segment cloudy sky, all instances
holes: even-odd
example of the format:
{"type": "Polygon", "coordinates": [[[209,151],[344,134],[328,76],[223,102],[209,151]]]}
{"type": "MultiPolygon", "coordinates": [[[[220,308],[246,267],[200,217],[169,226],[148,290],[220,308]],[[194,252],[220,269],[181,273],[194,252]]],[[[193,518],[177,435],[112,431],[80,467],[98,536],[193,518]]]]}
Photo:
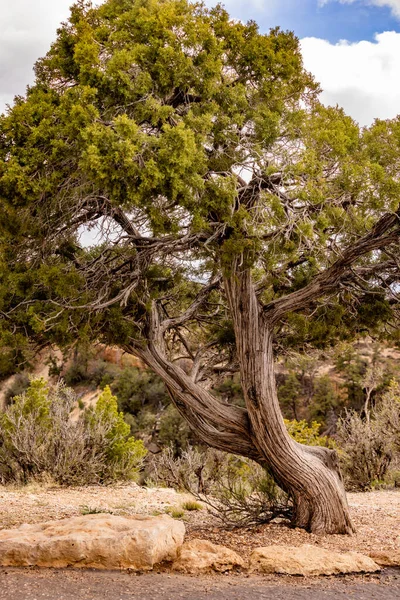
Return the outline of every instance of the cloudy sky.
{"type": "MultiPolygon", "coordinates": [[[[245,20],[252,19],[258,22],[263,32],[276,25],[294,31],[301,41],[306,68],[314,74],[324,90],[322,100],[328,104],[339,104],[362,125],[368,125],[376,118],[391,118],[400,113],[400,0],[225,0],[224,4],[233,17],[245,20]]],[[[54,38],[58,25],[67,18],[71,0],[0,0],[0,112],[4,110],[6,103],[11,103],[15,94],[23,94],[27,84],[33,81],[32,67],[36,59],[45,53],[54,38]]],[[[216,0],[205,0],[208,5],[214,4],[216,0]]]]}

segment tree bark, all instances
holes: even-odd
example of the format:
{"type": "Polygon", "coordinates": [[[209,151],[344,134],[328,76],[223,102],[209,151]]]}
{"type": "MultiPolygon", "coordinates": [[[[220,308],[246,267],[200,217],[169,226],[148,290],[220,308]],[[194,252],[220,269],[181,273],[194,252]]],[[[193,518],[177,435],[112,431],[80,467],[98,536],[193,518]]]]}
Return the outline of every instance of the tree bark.
{"type": "Polygon", "coordinates": [[[231,275],[225,279],[224,283],[233,320],[241,375],[242,386],[250,423],[257,450],[269,467],[278,483],[293,497],[295,508],[294,524],[315,533],[327,534],[348,534],[354,531],[350,520],[348,507],[336,453],[332,450],[320,447],[307,447],[297,443],[289,436],[282,417],[276,389],[272,340],[273,331],[258,302],[249,269],[239,270],[235,264],[231,275]]]}

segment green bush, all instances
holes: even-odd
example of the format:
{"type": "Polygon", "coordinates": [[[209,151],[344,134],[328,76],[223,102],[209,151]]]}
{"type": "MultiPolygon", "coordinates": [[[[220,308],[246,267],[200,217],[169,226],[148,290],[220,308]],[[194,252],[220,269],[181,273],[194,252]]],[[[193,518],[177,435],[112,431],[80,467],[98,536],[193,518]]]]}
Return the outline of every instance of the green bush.
{"type": "Polygon", "coordinates": [[[96,387],[103,389],[108,385],[111,385],[119,375],[121,370],[117,365],[108,362],[103,360],[96,360],[89,363],[88,372],[89,379],[91,384],[96,387]]]}
{"type": "Polygon", "coordinates": [[[184,510],[181,509],[183,508],[175,507],[168,507],[165,509],[165,513],[170,515],[172,518],[177,519],[181,519],[183,516],[184,518],[184,510]]]}
{"type": "Polygon", "coordinates": [[[14,402],[0,416],[0,481],[4,484],[12,482],[25,483],[32,479],[49,478],[62,485],[80,485],[112,482],[119,479],[130,479],[135,477],[146,453],[143,443],[129,436],[129,426],[124,421],[122,413],[118,412],[116,399],[111,393],[110,389],[106,388],[95,407],[82,411],[75,422],[71,420],[70,413],[76,402],[76,398],[72,391],[63,384],[50,388],[43,379],[32,380],[27,392],[14,398],[14,402]]]}
{"type": "Polygon", "coordinates": [[[105,445],[105,453],[107,468],[112,476],[112,479],[124,479],[130,472],[134,473],[136,467],[141,461],[147,453],[142,441],[136,439],[130,435],[130,426],[125,422],[123,413],[118,411],[118,407],[117,398],[112,395],[110,388],[106,386],[95,406],[87,410],[85,417],[85,421],[91,433],[95,436],[99,429],[104,431],[105,445]]]}
{"type": "Polygon", "coordinates": [[[314,391],[311,405],[310,405],[309,410],[310,418],[325,427],[327,418],[330,412],[336,410],[342,401],[342,398],[340,392],[336,390],[331,378],[326,375],[316,379],[314,385],[314,391]]]}
{"type": "Polygon", "coordinates": [[[294,420],[285,420],[286,427],[290,435],[299,443],[311,446],[335,447],[333,441],[326,437],[319,435],[320,423],[313,421],[310,426],[305,420],[298,421],[294,420]]]}
{"type": "Polygon", "coordinates": [[[279,385],[277,390],[280,404],[284,415],[288,415],[294,418],[296,418],[299,400],[300,400],[302,392],[302,386],[297,373],[292,370],[291,369],[284,379],[283,383],[279,385]]]}
{"type": "Polygon", "coordinates": [[[200,503],[193,500],[188,500],[182,504],[182,509],[189,512],[194,511],[199,511],[203,509],[203,507],[200,503]]]}
{"type": "Polygon", "coordinates": [[[149,439],[151,436],[155,426],[156,420],[156,414],[152,412],[150,408],[143,408],[135,417],[130,413],[124,413],[125,417],[125,421],[130,425],[131,431],[132,434],[141,438],[142,439],[149,439]]]}
{"type": "Polygon", "coordinates": [[[176,453],[180,452],[194,437],[188,425],[171,402],[163,383],[156,375],[149,371],[128,366],[115,379],[111,386],[112,391],[118,396],[119,409],[124,412],[126,422],[130,425],[132,434],[148,441],[152,441],[162,447],[172,445],[176,453]]]}
{"type": "Polygon", "coordinates": [[[159,423],[158,438],[158,443],[163,447],[168,446],[172,446],[177,453],[187,446],[189,442],[193,440],[194,436],[187,423],[181,416],[174,405],[170,404],[161,415],[159,423]]]}
{"type": "Polygon", "coordinates": [[[63,377],[65,382],[68,386],[88,385],[94,388],[99,387],[102,389],[107,385],[111,385],[117,379],[120,374],[121,370],[118,366],[101,359],[90,359],[84,355],[82,356],[78,355],[69,366],[65,372],[63,377]]]}
{"type": "Polygon", "coordinates": [[[170,404],[170,399],[162,380],[156,375],[150,371],[137,368],[138,367],[126,367],[115,379],[111,387],[113,392],[117,395],[120,409],[125,413],[129,413],[136,416],[143,407],[157,409],[161,406],[170,404]]]}
{"type": "Polygon", "coordinates": [[[113,512],[109,510],[95,507],[92,507],[88,505],[83,505],[80,507],[80,511],[83,516],[95,514],[105,514],[103,513],[109,514],[113,514],[113,512]]]}
{"type": "Polygon", "coordinates": [[[87,382],[88,378],[87,367],[84,363],[81,363],[74,361],[67,369],[64,375],[64,380],[67,386],[76,386],[85,382],[87,382]]]}

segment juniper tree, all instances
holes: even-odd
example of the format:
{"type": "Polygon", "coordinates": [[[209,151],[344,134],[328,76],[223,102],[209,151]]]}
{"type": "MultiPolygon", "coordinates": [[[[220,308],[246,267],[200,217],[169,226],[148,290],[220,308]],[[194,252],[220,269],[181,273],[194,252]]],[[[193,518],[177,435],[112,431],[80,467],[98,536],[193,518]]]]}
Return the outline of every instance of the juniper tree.
{"type": "Polygon", "coordinates": [[[78,1],[47,55],[36,64],[36,81],[1,119],[0,215],[2,279],[0,297],[3,373],[10,363],[22,363],[28,348],[72,345],[77,339],[115,344],[138,357],[163,379],[176,407],[203,441],[218,449],[249,457],[269,468],[276,480],[294,499],[296,526],[323,533],[346,533],[353,530],[334,450],[299,445],[288,435],[280,411],[275,387],[274,355],[278,348],[306,343],[320,346],[333,336],[344,338],[352,331],[372,328],[394,317],[398,276],[400,120],[380,121],[363,131],[339,108],[324,108],[318,101],[319,88],[303,67],[298,40],[293,34],[275,29],[262,35],[255,24],[232,21],[223,7],[209,8],[182,0],[108,0],[98,8],[78,1]],[[220,401],[212,392],[213,377],[239,371],[246,408],[220,401]]]}

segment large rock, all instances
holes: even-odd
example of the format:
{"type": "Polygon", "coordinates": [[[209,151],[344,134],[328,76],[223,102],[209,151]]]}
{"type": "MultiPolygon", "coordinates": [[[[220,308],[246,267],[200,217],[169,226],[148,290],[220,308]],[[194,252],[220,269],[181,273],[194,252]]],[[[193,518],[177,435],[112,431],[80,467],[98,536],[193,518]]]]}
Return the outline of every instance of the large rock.
{"type": "Polygon", "coordinates": [[[340,553],[309,545],[304,545],[299,547],[279,546],[272,546],[254,549],[250,558],[250,571],[254,572],[273,573],[308,576],[323,575],[329,575],[364,572],[376,572],[381,569],[371,558],[355,552],[340,553]]]}
{"type": "Polygon", "coordinates": [[[0,531],[0,565],[5,566],[76,567],[106,569],[115,569],[128,568],[136,570],[151,570],[154,564],[164,561],[173,561],[177,556],[178,549],[182,546],[185,532],[184,524],[166,515],[154,517],[139,516],[123,517],[104,514],[95,514],[32,525],[24,525],[16,529],[0,531]]]}
{"type": "Polygon", "coordinates": [[[393,550],[375,551],[370,553],[369,556],[378,564],[382,566],[399,567],[400,565],[400,549],[391,549],[393,550]]]}
{"type": "Polygon", "coordinates": [[[178,553],[178,558],[173,564],[174,570],[186,573],[204,573],[212,571],[225,572],[236,568],[245,566],[243,559],[237,553],[230,549],[220,545],[216,545],[206,540],[197,539],[193,539],[182,546],[178,553]]]}

